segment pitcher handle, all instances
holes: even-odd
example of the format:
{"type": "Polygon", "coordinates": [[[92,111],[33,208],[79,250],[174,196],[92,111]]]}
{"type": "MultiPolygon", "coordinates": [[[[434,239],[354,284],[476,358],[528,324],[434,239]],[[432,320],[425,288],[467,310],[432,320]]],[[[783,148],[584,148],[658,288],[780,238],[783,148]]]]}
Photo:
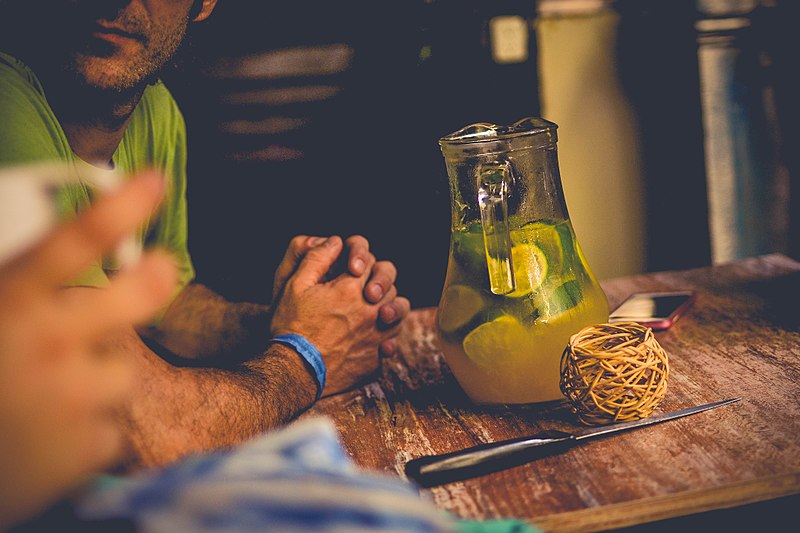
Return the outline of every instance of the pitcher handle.
{"type": "Polygon", "coordinates": [[[513,266],[511,255],[511,242],[508,221],[508,210],[507,199],[511,175],[508,163],[495,163],[484,164],[479,170],[478,181],[478,202],[482,225],[491,292],[500,295],[511,293],[516,289],[513,266]]]}

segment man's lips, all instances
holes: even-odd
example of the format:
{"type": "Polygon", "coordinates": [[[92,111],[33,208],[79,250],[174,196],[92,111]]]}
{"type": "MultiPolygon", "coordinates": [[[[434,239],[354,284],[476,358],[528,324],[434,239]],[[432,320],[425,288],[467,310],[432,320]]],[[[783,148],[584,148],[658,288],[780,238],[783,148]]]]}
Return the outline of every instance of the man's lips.
{"type": "Polygon", "coordinates": [[[144,38],[142,35],[134,33],[128,32],[118,27],[98,22],[94,25],[92,33],[94,36],[108,40],[114,41],[121,38],[143,42],[144,38]]]}

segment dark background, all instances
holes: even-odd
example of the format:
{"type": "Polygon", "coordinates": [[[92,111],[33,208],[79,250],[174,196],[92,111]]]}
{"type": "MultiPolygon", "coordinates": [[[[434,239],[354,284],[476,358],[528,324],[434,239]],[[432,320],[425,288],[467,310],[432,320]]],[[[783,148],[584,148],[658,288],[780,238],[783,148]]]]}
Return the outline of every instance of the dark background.
{"type": "Polygon", "coordinates": [[[449,187],[437,139],[474,121],[512,122],[539,112],[534,49],[525,64],[497,65],[491,61],[486,25],[493,15],[507,12],[532,18],[535,5],[530,2],[401,2],[379,3],[354,0],[333,3],[316,0],[264,4],[253,2],[223,0],[208,21],[197,25],[175,71],[165,77],[186,117],[189,136],[189,184],[190,248],[200,280],[233,300],[263,301],[270,292],[273,271],[292,235],[366,235],[377,258],[392,260],[399,269],[398,287],[416,306],[437,305],[446,267],[450,227],[449,187]],[[309,65],[306,72],[250,80],[219,67],[218,60],[290,51],[309,65]],[[270,96],[249,95],[247,103],[225,104],[226,95],[257,91],[322,86],[335,92],[315,100],[277,103],[270,96]],[[301,120],[302,126],[267,132],[232,133],[223,126],[239,119],[253,121],[277,119],[301,120]],[[337,69],[336,60],[315,58],[316,52],[333,48],[350,54],[345,68],[337,69]]]}

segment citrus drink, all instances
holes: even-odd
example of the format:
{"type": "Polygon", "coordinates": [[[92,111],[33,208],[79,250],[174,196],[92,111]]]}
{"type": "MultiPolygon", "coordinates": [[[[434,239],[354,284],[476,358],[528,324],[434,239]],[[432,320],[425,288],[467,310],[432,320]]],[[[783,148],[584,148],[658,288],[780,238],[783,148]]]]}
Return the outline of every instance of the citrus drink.
{"type": "Polygon", "coordinates": [[[488,254],[480,224],[453,230],[447,275],[437,316],[440,345],[449,366],[467,395],[476,403],[509,404],[541,402],[559,399],[560,358],[570,336],[589,324],[607,322],[608,306],[605,294],[588,269],[569,221],[542,221],[512,226],[510,233],[511,248],[509,261],[514,284],[501,294],[492,293],[489,280],[492,270],[502,268],[498,259],[488,254]]]}

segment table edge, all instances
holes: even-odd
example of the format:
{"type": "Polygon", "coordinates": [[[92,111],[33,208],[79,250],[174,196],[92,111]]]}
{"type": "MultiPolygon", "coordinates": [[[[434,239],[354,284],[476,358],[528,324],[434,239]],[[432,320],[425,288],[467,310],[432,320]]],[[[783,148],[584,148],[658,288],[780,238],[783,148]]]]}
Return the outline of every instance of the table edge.
{"type": "Polygon", "coordinates": [[[527,517],[530,521],[543,531],[579,533],[620,528],[672,518],[745,505],[800,493],[800,470],[792,473],[777,475],[728,485],[709,490],[705,488],[591,508],[539,517],[527,517]]]}

